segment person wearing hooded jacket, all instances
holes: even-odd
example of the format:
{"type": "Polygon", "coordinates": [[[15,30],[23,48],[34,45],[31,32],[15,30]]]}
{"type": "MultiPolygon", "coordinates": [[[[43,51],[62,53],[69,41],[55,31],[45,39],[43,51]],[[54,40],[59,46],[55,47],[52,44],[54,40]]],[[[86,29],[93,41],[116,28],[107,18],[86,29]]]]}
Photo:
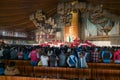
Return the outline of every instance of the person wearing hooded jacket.
{"type": "Polygon", "coordinates": [[[105,48],[102,52],[102,59],[104,63],[110,63],[110,60],[112,56],[112,53],[110,52],[108,48],[105,48]]]}
{"type": "Polygon", "coordinates": [[[70,55],[68,56],[67,61],[68,66],[72,68],[76,68],[77,66],[78,61],[76,55],[75,56],[75,52],[72,48],[70,55]]]}

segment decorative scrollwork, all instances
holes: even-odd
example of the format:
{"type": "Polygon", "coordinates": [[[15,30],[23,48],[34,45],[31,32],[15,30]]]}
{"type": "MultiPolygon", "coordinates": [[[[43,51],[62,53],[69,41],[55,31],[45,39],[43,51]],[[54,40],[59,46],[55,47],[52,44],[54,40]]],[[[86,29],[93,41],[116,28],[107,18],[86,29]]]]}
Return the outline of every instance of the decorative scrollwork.
{"type": "Polygon", "coordinates": [[[103,9],[103,11],[101,6],[97,6],[96,8],[94,8],[94,10],[91,11],[89,11],[89,19],[92,23],[96,25],[99,25],[99,26],[96,26],[100,28],[97,28],[100,31],[104,32],[107,36],[109,31],[111,31],[112,28],[113,28],[114,25],[114,22],[111,20],[110,16],[106,16],[110,14],[106,14],[103,9]],[[101,27],[100,27],[101,26],[101,27]]]}

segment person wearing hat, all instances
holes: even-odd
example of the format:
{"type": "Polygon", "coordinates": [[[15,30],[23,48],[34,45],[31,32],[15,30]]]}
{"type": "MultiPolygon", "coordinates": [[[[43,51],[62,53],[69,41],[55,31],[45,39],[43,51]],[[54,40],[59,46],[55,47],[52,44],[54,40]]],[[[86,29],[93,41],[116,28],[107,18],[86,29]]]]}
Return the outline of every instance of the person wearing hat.
{"type": "Polygon", "coordinates": [[[20,73],[18,69],[17,67],[16,69],[15,62],[10,62],[6,68],[5,69],[4,74],[7,75],[19,75],[20,73]]]}

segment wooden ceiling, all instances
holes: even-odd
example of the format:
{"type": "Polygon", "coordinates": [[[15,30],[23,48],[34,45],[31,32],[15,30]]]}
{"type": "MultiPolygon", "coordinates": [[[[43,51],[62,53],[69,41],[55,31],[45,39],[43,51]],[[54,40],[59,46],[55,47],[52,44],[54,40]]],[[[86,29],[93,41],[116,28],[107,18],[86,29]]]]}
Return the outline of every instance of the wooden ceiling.
{"type": "MultiPolygon", "coordinates": [[[[37,10],[41,9],[45,12],[47,16],[51,16],[55,14],[57,11],[56,7],[58,2],[60,1],[58,0],[0,0],[0,30],[10,30],[17,31],[21,31],[25,32],[24,31],[28,32],[36,29],[36,28],[33,23],[33,22],[29,20],[29,15],[30,15],[37,10]]],[[[120,0],[85,0],[88,2],[86,3],[99,4],[101,5],[102,4],[104,9],[106,9],[112,13],[120,16],[120,0]]]]}
{"type": "Polygon", "coordinates": [[[46,14],[46,15],[50,16],[54,14],[55,12],[56,14],[56,6],[58,1],[56,0],[0,0],[0,29],[7,30],[22,31],[31,31],[35,29],[36,29],[36,28],[33,23],[33,22],[29,20],[29,15],[30,15],[36,11],[36,10],[43,9],[43,10],[46,14]]]}

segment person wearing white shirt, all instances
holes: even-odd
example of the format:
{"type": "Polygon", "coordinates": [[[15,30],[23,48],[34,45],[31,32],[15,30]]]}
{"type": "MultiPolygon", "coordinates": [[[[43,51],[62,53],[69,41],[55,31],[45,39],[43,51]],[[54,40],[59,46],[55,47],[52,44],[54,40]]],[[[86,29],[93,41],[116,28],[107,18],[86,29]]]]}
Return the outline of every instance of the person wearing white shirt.
{"type": "Polygon", "coordinates": [[[48,67],[48,63],[49,57],[44,53],[42,54],[40,59],[41,59],[42,66],[44,67],[48,67]]]}

